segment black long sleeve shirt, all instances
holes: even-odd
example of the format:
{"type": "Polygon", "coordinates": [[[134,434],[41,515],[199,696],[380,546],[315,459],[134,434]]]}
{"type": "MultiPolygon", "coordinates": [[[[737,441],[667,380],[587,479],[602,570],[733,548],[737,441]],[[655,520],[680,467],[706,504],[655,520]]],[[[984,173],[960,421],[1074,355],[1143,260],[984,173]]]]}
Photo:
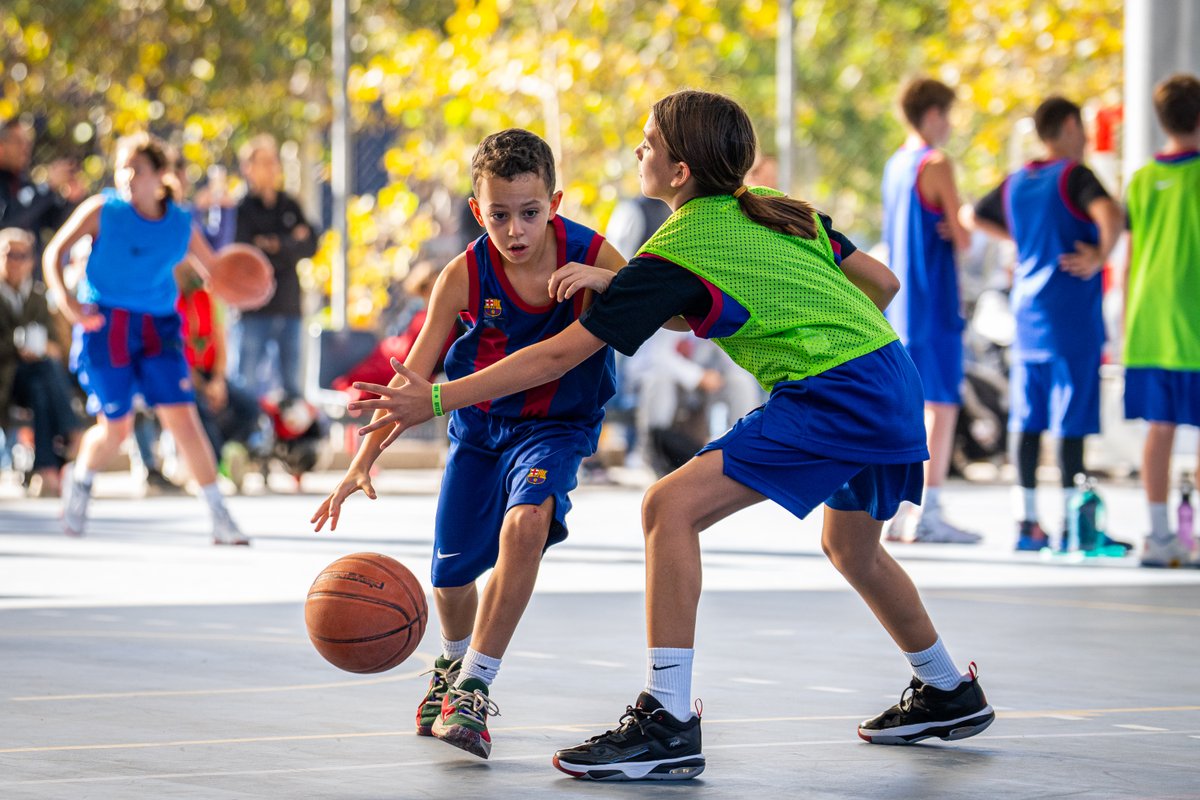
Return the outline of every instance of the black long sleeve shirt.
{"type": "Polygon", "coordinates": [[[317,234],[306,219],[298,203],[287,194],[279,192],[273,206],[267,207],[260,196],[249,194],[238,204],[235,241],[255,245],[255,236],[276,236],[279,241],[279,250],[275,253],[265,253],[273,266],[276,280],[276,292],[269,302],[261,308],[242,314],[297,316],[301,315],[301,290],[296,264],[303,258],[311,257],[317,250],[317,234]],[[295,237],[295,230],[301,226],[309,226],[309,236],[301,241],[295,237]]]}

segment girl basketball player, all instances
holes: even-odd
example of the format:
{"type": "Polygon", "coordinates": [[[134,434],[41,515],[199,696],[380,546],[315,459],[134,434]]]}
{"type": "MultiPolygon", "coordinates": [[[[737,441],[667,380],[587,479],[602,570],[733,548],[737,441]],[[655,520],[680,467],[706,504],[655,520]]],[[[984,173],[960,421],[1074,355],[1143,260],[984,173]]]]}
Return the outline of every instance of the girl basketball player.
{"type": "Polygon", "coordinates": [[[173,437],[211,512],[214,545],[249,545],[227,510],[217,485],[215,457],[199,420],[182,346],[174,267],[190,254],[208,273],[215,256],[201,234],[193,228],[190,215],[174,202],[167,154],[162,144],[145,133],[122,138],[117,145],[114,164],[115,189],[86,199],[49,243],[44,254],[44,271],[67,319],[75,325],[78,374],[92,404],[98,408],[97,423],[84,434],[71,479],[65,482],[63,521],[66,534],[80,537],[85,530],[94,474],[112,458],[132,429],[132,399],[139,392],[173,437]],[[84,236],[92,237],[92,247],[76,298],[66,292],[62,272],[63,256],[84,236]]]}
{"type": "Polygon", "coordinates": [[[383,397],[350,405],[383,411],[364,431],[396,425],[390,436],[440,410],[456,409],[552,380],[606,344],[630,354],[662,324],[681,315],[697,335],[712,338],[771,393],[770,398],[676,472],[650,487],[643,506],[647,556],[648,667],[646,689],[624,713],[617,728],[554,755],[555,766],[577,778],[687,780],[704,770],[699,716],[691,714],[691,674],[696,613],[701,586],[700,532],[733,513],[769,497],[801,518],[824,502],[823,550],[865,601],[911,663],[914,674],[899,703],[858,727],[859,736],[872,743],[906,744],[927,738],[958,739],[979,733],[995,718],[972,669],[965,675],[956,667],[936,631],[910,578],[880,545],[881,527],[903,500],[920,500],[925,447],[921,384],[911,361],[880,311],[899,288],[888,268],[857,250],[806,203],[741,183],[755,158],[756,138],[747,114],[728,97],[686,90],[655,103],[636,152],[643,194],[667,201],[674,213],[582,317],[562,333],[461,379],[435,387],[395,361],[394,369],[409,382],[400,388],[362,385],[383,397]]]}

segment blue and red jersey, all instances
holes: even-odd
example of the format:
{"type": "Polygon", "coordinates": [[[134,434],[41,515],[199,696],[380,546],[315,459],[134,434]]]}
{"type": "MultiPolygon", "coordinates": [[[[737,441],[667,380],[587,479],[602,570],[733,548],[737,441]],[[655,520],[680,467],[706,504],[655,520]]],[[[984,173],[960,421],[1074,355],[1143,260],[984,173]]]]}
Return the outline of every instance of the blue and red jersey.
{"type": "MultiPolygon", "coordinates": [[[[485,233],[466,252],[469,281],[469,304],[462,317],[470,327],[451,347],[444,362],[448,378],[457,379],[478,371],[523,348],[555,336],[579,318],[583,310],[584,291],[561,303],[549,299],[545,305],[530,305],[520,298],[506,275],[501,255],[485,233]]],[[[479,404],[478,408],[494,416],[515,419],[541,418],[594,424],[602,417],[604,405],[616,390],[612,349],[606,346],[553,382],[479,404]]],[[[557,246],[557,266],[572,262],[594,264],[604,240],[601,235],[558,214],[549,224],[557,246]]]]}
{"type": "Polygon", "coordinates": [[[927,344],[950,334],[957,335],[965,326],[961,315],[957,271],[953,244],[938,235],[937,227],[945,213],[919,192],[918,179],[921,171],[936,152],[932,147],[902,147],[886,163],[882,187],[884,212],[883,228],[884,238],[889,250],[889,265],[899,278],[902,287],[884,314],[906,346],[910,343],[927,344]]]}
{"type": "Polygon", "coordinates": [[[1024,361],[1039,361],[1065,355],[1095,352],[1102,347],[1105,337],[1102,313],[1102,278],[1100,273],[1084,281],[1060,269],[1059,257],[1075,251],[1075,241],[1095,245],[1099,240],[1099,230],[1090,217],[1073,203],[1067,190],[1068,178],[1077,164],[1070,159],[1034,161],[1009,176],[1003,187],[1005,212],[1009,231],[1017,247],[1017,264],[1014,271],[1011,301],[1017,324],[1014,354],[1024,361]]]}

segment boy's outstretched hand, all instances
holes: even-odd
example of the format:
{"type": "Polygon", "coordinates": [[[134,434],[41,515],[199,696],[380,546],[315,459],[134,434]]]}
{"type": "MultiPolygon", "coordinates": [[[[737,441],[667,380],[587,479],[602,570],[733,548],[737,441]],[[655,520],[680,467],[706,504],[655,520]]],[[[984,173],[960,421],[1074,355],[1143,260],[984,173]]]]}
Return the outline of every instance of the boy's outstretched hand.
{"type": "Polygon", "coordinates": [[[557,302],[569,299],[582,290],[590,289],[598,293],[603,293],[608,287],[615,275],[611,270],[575,262],[571,262],[556,270],[551,276],[548,282],[549,296],[557,302]]]}
{"type": "Polygon", "coordinates": [[[359,434],[364,436],[389,426],[394,426],[378,448],[382,450],[389,446],[404,430],[433,418],[434,414],[432,403],[432,384],[419,375],[406,368],[398,359],[392,358],[390,363],[396,373],[407,382],[397,387],[361,382],[353,383],[354,388],[380,397],[353,401],[347,405],[350,410],[382,411],[386,412],[358,430],[359,434]]]}
{"type": "Polygon", "coordinates": [[[330,531],[336,530],[342,504],[354,492],[361,490],[372,500],[376,499],[376,494],[371,481],[369,470],[360,470],[352,466],[332,493],[323,501],[309,522],[315,523],[314,531],[320,532],[326,521],[330,521],[330,531]]]}

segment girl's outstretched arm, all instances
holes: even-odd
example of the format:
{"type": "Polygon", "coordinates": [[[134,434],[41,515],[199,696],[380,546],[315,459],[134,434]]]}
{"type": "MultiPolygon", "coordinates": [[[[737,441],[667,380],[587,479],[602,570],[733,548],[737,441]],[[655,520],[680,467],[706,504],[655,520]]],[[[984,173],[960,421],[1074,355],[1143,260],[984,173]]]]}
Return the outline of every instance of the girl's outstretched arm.
{"type": "MultiPolygon", "coordinates": [[[[518,392],[556,380],[606,345],[577,321],[554,337],[520,350],[471,375],[440,385],[441,411],[447,412],[518,392]]],[[[431,382],[393,359],[392,366],[404,383],[396,387],[365,383],[354,383],[355,388],[381,396],[377,399],[360,400],[349,404],[350,409],[369,409],[376,412],[371,422],[358,431],[364,435],[391,426],[395,426],[380,448],[388,446],[403,430],[434,417],[431,382]]]]}
{"type": "Polygon", "coordinates": [[[862,250],[856,250],[841,261],[840,267],[847,278],[869,298],[881,311],[887,307],[900,288],[899,278],[885,265],[862,250]]]}

